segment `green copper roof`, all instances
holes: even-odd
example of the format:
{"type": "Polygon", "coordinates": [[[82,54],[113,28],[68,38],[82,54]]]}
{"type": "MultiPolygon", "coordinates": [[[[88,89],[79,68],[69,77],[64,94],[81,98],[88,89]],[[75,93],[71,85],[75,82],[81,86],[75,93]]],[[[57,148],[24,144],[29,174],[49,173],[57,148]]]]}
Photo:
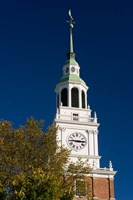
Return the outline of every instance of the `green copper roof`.
{"type": "Polygon", "coordinates": [[[74,65],[78,65],[78,64],[74,58],[72,58],[68,59],[67,61],[65,61],[64,65],[69,64],[74,65]]]}
{"type": "Polygon", "coordinates": [[[80,83],[84,83],[86,85],[85,83],[81,78],[74,74],[70,74],[70,75],[63,76],[59,82],[60,83],[68,81],[73,81],[77,83],[77,82],[80,83]]]}

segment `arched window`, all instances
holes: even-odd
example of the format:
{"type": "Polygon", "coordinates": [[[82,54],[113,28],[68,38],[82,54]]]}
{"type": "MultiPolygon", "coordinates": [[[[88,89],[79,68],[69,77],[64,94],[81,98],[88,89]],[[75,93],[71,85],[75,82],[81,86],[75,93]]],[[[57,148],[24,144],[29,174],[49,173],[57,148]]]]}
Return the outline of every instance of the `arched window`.
{"type": "Polygon", "coordinates": [[[82,93],[82,108],[85,108],[85,94],[83,90],[82,93]]]}
{"type": "Polygon", "coordinates": [[[68,102],[67,104],[68,100],[68,93],[67,88],[64,88],[61,92],[61,100],[62,106],[68,106],[68,102]]]}
{"type": "Polygon", "coordinates": [[[59,93],[57,96],[57,108],[59,108],[59,93]]]}
{"type": "Polygon", "coordinates": [[[77,88],[72,88],[71,93],[71,97],[72,107],[79,107],[79,92],[77,88]]]}

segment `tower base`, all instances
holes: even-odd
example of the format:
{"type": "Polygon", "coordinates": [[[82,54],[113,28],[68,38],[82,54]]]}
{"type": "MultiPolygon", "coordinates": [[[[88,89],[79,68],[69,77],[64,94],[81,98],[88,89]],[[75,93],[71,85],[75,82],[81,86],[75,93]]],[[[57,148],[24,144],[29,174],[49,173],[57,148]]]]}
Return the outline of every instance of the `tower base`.
{"type": "Polygon", "coordinates": [[[73,200],[115,200],[114,193],[114,175],[117,173],[114,171],[109,171],[109,169],[105,168],[102,169],[92,170],[91,174],[88,175],[90,176],[86,176],[85,180],[87,181],[85,182],[89,184],[87,185],[86,186],[86,196],[80,196],[82,197],[75,196],[73,200]]]}

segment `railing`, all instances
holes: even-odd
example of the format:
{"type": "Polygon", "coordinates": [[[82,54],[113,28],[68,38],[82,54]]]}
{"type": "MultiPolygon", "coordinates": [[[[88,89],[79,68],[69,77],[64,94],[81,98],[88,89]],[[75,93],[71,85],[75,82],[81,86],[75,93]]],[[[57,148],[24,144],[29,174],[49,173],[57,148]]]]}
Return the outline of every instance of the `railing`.
{"type": "Polygon", "coordinates": [[[65,115],[57,114],[56,117],[56,119],[67,121],[82,122],[86,123],[90,122],[94,122],[94,118],[88,117],[84,117],[69,115],[65,115]]]}

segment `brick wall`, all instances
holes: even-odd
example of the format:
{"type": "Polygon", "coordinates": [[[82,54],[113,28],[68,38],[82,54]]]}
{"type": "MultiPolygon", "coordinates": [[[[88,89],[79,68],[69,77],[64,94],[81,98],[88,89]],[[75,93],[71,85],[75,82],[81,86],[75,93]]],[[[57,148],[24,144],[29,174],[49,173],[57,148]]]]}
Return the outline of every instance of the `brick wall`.
{"type": "Polygon", "coordinates": [[[88,193],[86,197],[79,198],[78,197],[74,197],[74,200],[80,200],[78,199],[87,200],[89,199],[90,200],[94,199],[95,200],[110,200],[108,199],[113,200],[114,198],[114,183],[113,179],[103,178],[96,178],[88,177],[87,180],[88,183],[89,181],[89,188],[87,192],[88,193]],[[87,197],[88,195],[90,198],[87,197]]]}
{"type": "Polygon", "coordinates": [[[96,197],[100,200],[107,200],[112,198],[113,200],[114,196],[114,183],[113,179],[103,178],[91,178],[91,181],[90,181],[92,184],[92,189],[93,193],[92,191],[93,197],[95,197],[96,199],[96,197]]]}

